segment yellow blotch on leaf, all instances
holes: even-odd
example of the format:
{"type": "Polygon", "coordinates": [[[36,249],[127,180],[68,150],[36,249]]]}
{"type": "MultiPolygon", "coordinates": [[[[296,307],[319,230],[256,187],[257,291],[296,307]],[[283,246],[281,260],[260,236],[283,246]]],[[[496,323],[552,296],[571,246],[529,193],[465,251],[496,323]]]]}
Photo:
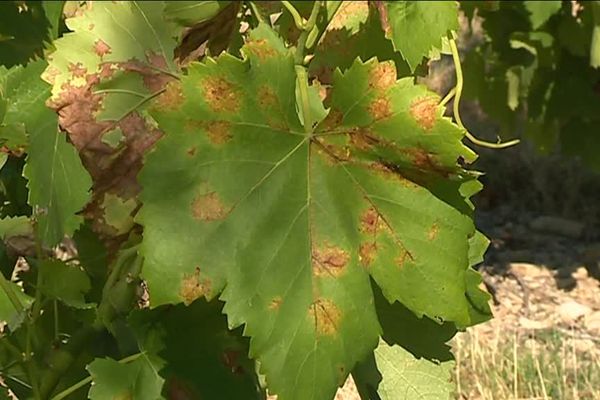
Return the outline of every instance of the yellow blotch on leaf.
{"type": "Polygon", "coordinates": [[[312,263],[313,273],[317,276],[327,275],[334,276],[338,276],[343,273],[350,259],[349,254],[341,248],[333,246],[327,246],[320,248],[314,248],[312,254],[312,263]]]}
{"type": "Polygon", "coordinates": [[[397,75],[396,74],[396,70],[394,64],[391,62],[383,62],[375,65],[371,71],[369,78],[369,87],[375,90],[380,92],[384,92],[390,88],[395,84],[397,75]]]}
{"type": "Polygon", "coordinates": [[[430,130],[434,126],[436,122],[438,102],[437,98],[433,97],[426,97],[413,100],[410,106],[409,110],[410,114],[416,121],[421,128],[425,130],[430,130]]]}
{"type": "Polygon", "coordinates": [[[339,330],[340,323],[342,318],[342,314],[337,305],[328,299],[322,298],[318,298],[309,307],[308,314],[314,325],[317,336],[335,336],[339,330]]]}
{"type": "Polygon", "coordinates": [[[211,283],[210,279],[200,277],[200,268],[197,267],[193,273],[188,275],[184,275],[180,288],[180,295],[183,300],[184,304],[188,305],[197,299],[204,296],[205,297],[209,296],[211,291],[211,283]]]}
{"type": "Polygon", "coordinates": [[[205,124],[204,127],[210,141],[213,145],[218,146],[222,145],[228,142],[232,137],[230,130],[230,123],[227,121],[210,121],[205,124]]]}
{"type": "Polygon", "coordinates": [[[214,221],[223,219],[229,213],[229,208],[225,206],[219,196],[216,192],[211,192],[197,196],[192,202],[191,209],[194,219],[202,221],[214,221]]]}
{"type": "Polygon", "coordinates": [[[239,110],[240,104],[239,93],[233,84],[225,79],[224,78],[211,76],[204,79],[201,84],[206,102],[214,112],[228,112],[232,113],[239,110]]]}

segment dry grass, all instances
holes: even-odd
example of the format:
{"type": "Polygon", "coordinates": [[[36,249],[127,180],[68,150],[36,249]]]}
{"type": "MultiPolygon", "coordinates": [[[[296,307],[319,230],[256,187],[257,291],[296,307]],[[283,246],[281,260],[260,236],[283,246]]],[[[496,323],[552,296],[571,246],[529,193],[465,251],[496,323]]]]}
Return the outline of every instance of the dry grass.
{"type": "Polygon", "coordinates": [[[587,336],[580,336],[575,332],[563,331],[552,328],[546,331],[504,330],[498,325],[491,336],[489,331],[482,335],[480,329],[476,328],[460,334],[453,340],[457,364],[455,379],[459,399],[480,400],[522,399],[589,400],[600,399],[600,343],[587,336]]]}

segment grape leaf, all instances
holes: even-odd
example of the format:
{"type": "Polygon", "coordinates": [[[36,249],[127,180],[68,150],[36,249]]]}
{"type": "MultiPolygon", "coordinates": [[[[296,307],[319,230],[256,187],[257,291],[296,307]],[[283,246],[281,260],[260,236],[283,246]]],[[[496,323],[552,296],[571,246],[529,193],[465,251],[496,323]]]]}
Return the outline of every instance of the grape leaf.
{"type": "Polygon", "coordinates": [[[92,400],[110,400],[119,399],[142,400],[153,400],[162,399],[161,392],[164,381],[159,375],[155,365],[146,355],[142,354],[139,358],[129,363],[120,363],[114,360],[107,358],[94,360],[87,368],[93,380],[92,386],[89,391],[89,398],[92,400]]]}
{"type": "Polygon", "coordinates": [[[355,377],[363,400],[410,400],[414,399],[435,400],[451,399],[454,392],[454,386],[451,380],[451,374],[454,367],[454,361],[446,361],[439,363],[422,358],[418,359],[399,345],[389,345],[382,339],[374,353],[374,359],[369,360],[370,364],[364,365],[356,372],[355,377]]]}
{"type": "Polygon", "coordinates": [[[149,288],[151,306],[182,301],[188,304],[200,297],[214,298],[221,290],[231,328],[245,323],[245,335],[251,336],[251,356],[258,358],[271,390],[285,399],[329,399],[354,365],[376,346],[380,330],[372,301],[369,273],[375,278],[389,301],[400,300],[417,314],[453,321],[462,326],[469,324],[469,304],[465,296],[468,261],[468,238],[475,233],[471,218],[430,192],[429,185],[446,196],[462,198],[454,183],[442,191],[439,181],[460,182],[467,173],[457,163],[458,156],[471,162],[476,156],[461,143],[463,132],[442,115],[444,110],[435,94],[413,84],[410,78],[397,81],[393,63],[357,62],[344,74],[336,73],[331,91],[331,111],[314,133],[305,133],[296,113],[294,57],[271,29],[261,25],[250,33],[250,39],[242,49],[245,61],[228,55],[190,65],[187,76],[172,86],[173,95],[158,99],[150,111],[167,134],[147,157],[141,176],[143,205],[137,220],[145,226],[141,251],[145,259],[143,274],[149,288]]]}
{"type": "Polygon", "coordinates": [[[458,30],[458,8],[456,2],[438,1],[421,2],[417,1],[386,1],[380,9],[383,26],[387,36],[392,42],[395,49],[401,53],[413,72],[434,47],[441,50],[442,44],[442,38],[452,30],[458,30]]]}
{"type": "Polygon", "coordinates": [[[192,26],[207,21],[215,16],[224,8],[229,5],[230,1],[218,1],[211,0],[207,1],[171,1],[167,2],[164,12],[167,19],[171,19],[184,26],[192,26]]]}
{"type": "Polygon", "coordinates": [[[555,14],[561,9],[562,5],[562,1],[558,0],[553,0],[541,2],[537,1],[525,0],[523,4],[525,8],[529,13],[529,18],[531,22],[533,29],[537,29],[543,25],[551,16],[555,14]]]}
{"type": "Polygon", "coordinates": [[[321,83],[332,84],[333,72],[337,67],[343,72],[352,65],[357,56],[364,61],[376,56],[379,61],[393,60],[399,77],[408,76],[411,72],[409,66],[399,53],[395,51],[391,41],[386,39],[377,11],[372,7],[368,6],[366,2],[344,2],[327,28],[325,35],[316,47],[314,57],[309,66],[309,73],[317,77],[321,83]]]}
{"type": "Polygon", "coordinates": [[[75,149],[66,142],[66,137],[58,129],[57,116],[44,104],[49,94],[49,86],[39,78],[46,67],[45,61],[40,60],[23,67],[14,67],[9,70],[0,71],[4,95],[8,100],[8,106],[4,121],[4,128],[17,127],[22,130],[18,135],[4,136],[4,145],[15,151],[27,147],[27,162],[23,172],[28,181],[29,195],[28,200],[29,204],[36,207],[37,233],[44,244],[52,246],[62,239],[65,234],[71,234],[81,222],[81,217],[74,214],[82,209],[89,199],[88,190],[91,185],[90,177],[84,169],[75,149]]]}
{"type": "Polygon", "coordinates": [[[0,4],[0,38],[4,39],[0,41],[0,64],[9,67],[16,65],[24,65],[36,57],[43,56],[44,41],[48,40],[48,22],[45,17],[41,2],[26,1],[2,1],[0,4]]]}
{"type": "Polygon", "coordinates": [[[51,298],[58,299],[70,306],[78,308],[89,308],[93,306],[86,303],[84,296],[91,288],[90,280],[86,273],[77,266],[71,266],[59,260],[43,260],[38,263],[40,278],[40,282],[38,289],[47,296],[51,298]]]}
{"type": "Polygon", "coordinates": [[[0,279],[4,282],[0,291],[0,321],[7,323],[8,327],[11,331],[15,331],[22,323],[26,315],[28,308],[33,304],[33,298],[25,294],[20,286],[13,282],[6,280],[5,276],[0,276],[0,279]]]}
{"type": "Polygon", "coordinates": [[[223,304],[215,300],[210,303],[199,299],[188,307],[181,304],[174,307],[165,307],[134,313],[130,318],[130,323],[134,326],[140,341],[146,341],[148,336],[158,338],[151,350],[147,344],[143,346],[145,351],[152,351],[164,360],[164,367],[159,372],[165,379],[165,393],[167,398],[234,399],[263,399],[264,395],[257,382],[254,362],[248,359],[248,340],[241,337],[241,330],[234,332],[228,330],[226,317],[221,313],[223,304]]]}
{"type": "Polygon", "coordinates": [[[172,59],[176,43],[174,39],[178,32],[174,25],[165,20],[163,14],[165,4],[161,1],[145,2],[92,2],[80,9],[75,16],[64,21],[71,31],[54,42],[56,50],[50,55],[48,68],[44,71],[43,78],[52,85],[52,94],[49,104],[54,110],[59,111],[59,122],[80,154],[95,184],[94,196],[84,215],[94,222],[94,229],[100,232],[112,229],[106,223],[103,205],[107,194],[119,197],[124,203],[136,196],[138,188],[136,177],[140,167],[142,154],[158,139],[160,133],[146,115],[144,109],[149,100],[165,90],[165,86],[173,77],[177,69],[172,59]],[[117,145],[113,145],[117,129],[123,135],[117,145]]]}

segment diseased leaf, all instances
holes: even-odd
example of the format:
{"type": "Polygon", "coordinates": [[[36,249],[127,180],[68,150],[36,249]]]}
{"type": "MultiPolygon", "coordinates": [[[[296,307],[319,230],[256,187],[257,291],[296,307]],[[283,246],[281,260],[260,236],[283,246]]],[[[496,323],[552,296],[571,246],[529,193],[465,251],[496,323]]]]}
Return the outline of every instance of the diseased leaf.
{"type": "Polygon", "coordinates": [[[52,246],[61,240],[65,234],[71,234],[81,222],[81,217],[74,214],[82,209],[89,199],[88,190],[91,185],[91,179],[83,167],[75,149],[67,143],[65,135],[58,130],[58,123],[56,115],[46,107],[45,102],[49,95],[49,86],[40,79],[40,75],[46,67],[46,63],[40,60],[25,67],[15,67],[8,70],[0,71],[4,96],[9,102],[2,129],[4,136],[4,145],[16,153],[21,152],[27,147],[27,162],[22,174],[28,179],[28,203],[36,209],[37,233],[44,244],[52,246]]]}
{"type": "Polygon", "coordinates": [[[380,7],[382,22],[386,35],[392,42],[395,49],[401,53],[413,71],[430,52],[433,48],[442,49],[442,37],[446,36],[450,31],[458,29],[458,7],[455,1],[385,1],[380,7]]]}
{"type": "Polygon", "coordinates": [[[77,266],[72,266],[58,260],[43,260],[38,263],[40,278],[40,284],[38,288],[48,297],[60,300],[67,305],[78,308],[89,308],[93,306],[92,304],[87,304],[85,300],[84,295],[90,290],[91,286],[90,280],[86,273],[77,266]]]}
{"type": "Polygon", "coordinates": [[[141,252],[145,258],[143,276],[148,284],[151,306],[182,302],[189,304],[199,297],[213,298],[221,292],[231,328],[245,324],[244,334],[251,337],[250,355],[259,361],[270,389],[282,399],[330,399],[352,368],[376,346],[380,331],[368,275],[373,277],[390,303],[399,300],[416,314],[469,326],[471,305],[467,299],[468,239],[476,232],[469,216],[472,206],[459,189],[475,178],[456,163],[459,157],[470,163],[476,155],[462,144],[463,131],[446,118],[438,96],[413,83],[411,78],[396,81],[396,71],[392,62],[356,61],[346,72],[334,74],[327,116],[313,132],[306,133],[296,113],[296,79],[292,54],[270,28],[260,24],[242,49],[245,61],[227,55],[190,65],[187,76],[171,87],[178,100],[167,107],[160,96],[150,111],[166,134],[148,156],[140,176],[143,206],[137,220],[145,226],[141,252]]]}
{"type": "Polygon", "coordinates": [[[93,380],[92,386],[89,391],[89,398],[92,400],[113,400],[117,399],[130,400],[155,400],[162,399],[161,392],[164,381],[159,375],[156,367],[146,355],[142,354],[139,358],[129,363],[120,363],[114,360],[107,358],[94,360],[87,368],[93,380]]]}
{"type": "Polygon", "coordinates": [[[409,66],[399,53],[395,51],[391,41],[387,40],[381,24],[381,19],[375,7],[369,7],[366,1],[343,1],[331,24],[327,27],[327,31],[316,47],[314,57],[309,66],[309,74],[316,76],[323,84],[331,84],[334,70],[339,68],[342,72],[349,68],[357,57],[364,61],[374,57],[380,61],[393,60],[399,77],[408,76],[411,72],[409,66]]]}
{"type": "Polygon", "coordinates": [[[138,190],[137,177],[143,153],[158,139],[160,133],[153,122],[148,120],[144,110],[149,100],[166,90],[169,95],[162,97],[167,103],[177,99],[177,94],[166,87],[167,83],[172,80],[177,70],[173,60],[177,31],[172,24],[166,22],[163,15],[165,3],[161,1],[143,2],[127,1],[89,3],[79,9],[75,16],[66,20],[67,27],[73,31],[64,35],[53,43],[57,49],[49,57],[49,65],[42,77],[52,84],[52,94],[49,105],[59,112],[59,122],[80,154],[87,169],[91,175],[96,189],[92,200],[85,211],[85,216],[94,221],[94,229],[99,232],[107,232],[103,205],[107,194],[120,197],[125,201],[135,198],[138,190]]]}

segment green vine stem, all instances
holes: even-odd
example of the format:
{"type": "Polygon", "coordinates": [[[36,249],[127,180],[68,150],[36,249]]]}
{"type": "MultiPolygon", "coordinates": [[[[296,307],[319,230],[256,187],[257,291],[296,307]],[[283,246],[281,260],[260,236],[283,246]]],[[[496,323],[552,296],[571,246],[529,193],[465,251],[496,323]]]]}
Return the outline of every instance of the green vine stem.
{"type": "MultiPolygon", "coordinates": [[[[66,389],[51,398],[51,400],[61,400],[66,398],[70,395],[75,392],[79,389],[91,383],[93,379],[92,376],[88,376],[66,389]]],[[[124,358],[118,361],[118,363],[125,364],[132,362],[136,360],[145,353],[141,352],[124,358]]]]}
{"type": "MultiPolygon", "coordinates": [[[[457,79],[453,109],[454,116],[458,126],[464,129],[466,137],[473,143],[480,146],[489,148],[498,149],[510,147],[519,143],[520,139],[516,139],[502,143],[493,143],[481,140],[472,135],[463,124],[460,115],[459,108],[463,85],[463,77],[460,58],[456,44],[455,39],[449,39],[452,55],[456,73],[456,81],[457,79]]],[[[449,101],[448,94],[442,101],[449,101]]]]}
{"type": "Polygon", "coordinates": [[[304,29],[305,22],[304,20],[296,8],[288,1],[281,1],[281,3],[288,11],[291,15],[297,28],[297,29],[302,30],[304,29]]]}

